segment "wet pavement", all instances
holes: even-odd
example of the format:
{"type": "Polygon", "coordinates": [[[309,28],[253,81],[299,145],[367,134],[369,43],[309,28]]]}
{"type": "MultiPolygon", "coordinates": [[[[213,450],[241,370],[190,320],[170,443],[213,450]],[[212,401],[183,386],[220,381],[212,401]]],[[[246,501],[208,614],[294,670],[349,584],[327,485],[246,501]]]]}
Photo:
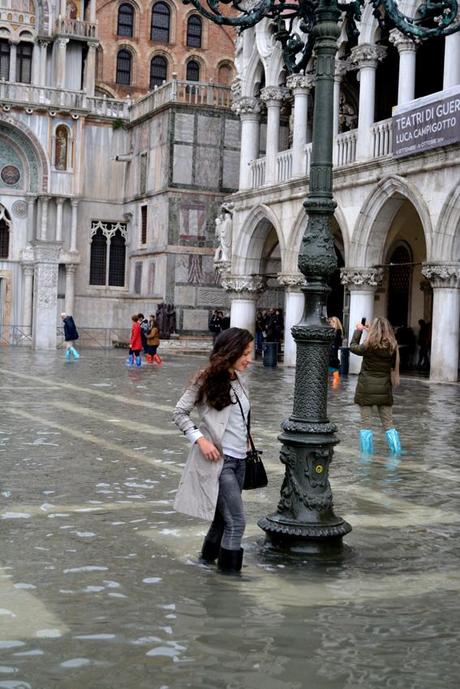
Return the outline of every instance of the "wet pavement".
{"type": "Polygon", "coordinates": [[[399,464],[388,456],[381,430],[377,431],[375,459],[363,462],[357,451],[358,410],[353,404],[354,377],[330,390],[329,415],[338,425],[340,437],[330,474],[337,512],[353,525],[343,561],[324,564],[273,557],[261,550],[262,535],[256,519],[274,510],[282,477],[277,438],[280,420],[291,412],[294,371],[254,366],[248,378],[253,404],[254,437],[263,450],[270,478],[268,489],[245,494],[248,526],[245,539],[245,565],[242,579],[223,576],[195,561],[207,524],[173,512],[172,503],[188,446],[170,421],[171,409],[193,371],[205,361],[200,357],[166,356],[164,366],[127,370],[123,351],[84,351],[78,363],[65,363],[61,353],[40,354],[6,348],[0,351],[0,544],[0,689],[452,689],[459,687],[460,589],[458,537],[460,521],[459,413],[460,387],[404,380],[393,408],[406,453],[399,464]]]}

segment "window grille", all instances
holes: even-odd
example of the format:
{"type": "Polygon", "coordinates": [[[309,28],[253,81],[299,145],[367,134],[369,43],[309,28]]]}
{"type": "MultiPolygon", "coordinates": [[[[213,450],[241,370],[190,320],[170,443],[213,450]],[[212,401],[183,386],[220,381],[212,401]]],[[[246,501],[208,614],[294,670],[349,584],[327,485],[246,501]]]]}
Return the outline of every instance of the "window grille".
{"type": "Polygon", "coordinates": [[[126,249],[126,241],[119,229],[117,230],[111,239],[109,257],[109,275],[108,282],[109,286],[119,286],[123,287],[125,283],[125,271],[126,249]]]}
{"type": "Polygon", "coordinates": [[[161,86],[167,79],[167,70],[168,64],[166,58],[158,55],[151,60],[150,75],[150,89],[152,89],[156,86],[161,86]]]}
{"type": "Polygon", "coordinates": [[[197,48],[201,48],[202,40],[202,22],[200,18],[196,15],[192,15],[188,20],[187,25],[187,46],[197,48]]]}
{"type": "Polygon", "coordinates": [[[117,62],[116,83],[123,85],[131,85],[131,74],[132,58],[131,53],[127,50],[123,49],[118,52],[117,58],[117,62]]]}
{"type": "Polygon", "coordinates": [[[117,34],[121,36],[133,37],[134,21],[134,9],[132,5],[128,4],[122,4],[119,9],[118,16],[117,34]]]}
{"type": "Polygon", "coordinates": [[[10,46],[8,42],[0,39],[0,79],[7,81],[9,81],[10,57],[10,46]]]}
{"type": "Polygon", "coordinates": [[[187,63],[186,78],[187,81],[200,81],[200,66],[198,62],[194,60],[191,60],[187,63]]]}
{"type": "Polygon", "coordinates": [[[93,285],[113,286],[124,287],[125,283],[125,274],[127,227],[125,223],[97,221],[92,221],[91,230],[90,284],[93,285]]]}
{"type": "Polygon", "coordinates": [[[1,219],[0,224],[0,258],[8,258],[9,252],[9,230],[7,225],[5,221],[1,219]]]}
{"type": "Polygon", "coordinates": [[[31,83],[32,69],[32,58],[33,46],[29,43],[19,43],[17,47],[16,77],[16,81],[22,83],[31,83]]]}
{"type": "Polygon", "coordinates": [[[147,242],[147,205],[143,205],[142,207],[141,205],[141,244],[146,244],[147,242]]]}
{"type": "Polygon", "coordinates": [[[164,43],[169,43],[170,37],[170,10],[167,4],[163,2],[158,2],[153,5],[152,11],[151,34],[151,40],[164,43]]]}
{"type": "Polygon", "coordinates": [[[106,272],[107,250],[107,239],[104,235],[100,228],[93,236],[91,244],[90,267],[90,285],[106,285],[106,272]]]}

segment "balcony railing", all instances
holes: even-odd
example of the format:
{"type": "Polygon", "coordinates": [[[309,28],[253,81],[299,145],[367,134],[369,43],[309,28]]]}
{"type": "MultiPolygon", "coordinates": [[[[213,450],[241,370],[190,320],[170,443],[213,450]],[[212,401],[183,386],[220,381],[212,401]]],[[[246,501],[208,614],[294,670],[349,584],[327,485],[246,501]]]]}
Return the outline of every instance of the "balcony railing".
{"type": "Polygon", "coordinates": [[[212,106],[229,108],[232,101],[232,95],[230,87],[201,82],[190,82],[173,79],[172,81],[165,83],[134,103],[131,108],[131,120],[135,120],[148,114],[166,104],[178,102],[193,105],[212,106]]]}
{"type": "Polygon", "coordinates": [[[392,150],[392,133],[393,131],[391,118],[386,120],[383,120],[373,125],[371,129],[372,134],[373,156],[375,158],[386,156],[391,154],[392,150]]]}
{"type": "Polygon", "coordinates": [[[266,158],[260,158],[250,162],[251,175],[251,184],[252,188],[257,188],[265,185],[265,176],[266,162],[266,158]]]}
{"type": "Polygon", "coordinates": [[[290,180],[292,177],[292,149],[291,149],[278,153],[276,160],[277,170],[277,181],[281,183],[290,180]]]}
{"type": "Polygon", "coordinates": [[[55,23],[55,33],[61,35],[82,38],[97,38],[97,22],[92,22],[66,18],[59,16],[55,23]]]}
{"type": "Polygon", "coordinates": [[[339,167],[347,165],[355,162],[356,158],[357,129],[337,135],[335,142],[335,164],[339,167]]]}
{"type": "Polygon", "coordinates": [[[108,98],[105,96],[100,97],[92,96],[87,96],[86,99],[87,106],[91,114],[102,117],[121,119],[128,119],[129,115],[130,101],[124,101],[108,98]]]}

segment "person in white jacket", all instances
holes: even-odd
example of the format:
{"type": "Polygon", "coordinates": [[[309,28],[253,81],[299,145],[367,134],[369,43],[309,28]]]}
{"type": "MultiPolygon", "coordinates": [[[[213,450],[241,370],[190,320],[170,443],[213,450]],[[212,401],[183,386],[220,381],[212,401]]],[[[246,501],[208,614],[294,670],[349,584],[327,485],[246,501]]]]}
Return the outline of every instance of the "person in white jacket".
{"type": "Polygon", "coordinates": [[[201,559],[210,564],[217,559],[219,569],[224,572],[237,572],[241,570],[243,554],[241,543],[245,527],[245,517],[241,494],[244,481],[245,463],[248,447],[248,426],[250,407],[248,393],[238,374],[243,373],[251,363],[253,352],[253,336],[248,330],[237,328],[228,328],[217,337],[210,358],[208,366],[196,374],[190,386],[177,403],[173,415],[173,420],[192,445],[179,486],[174,506],[177,511],[212,521],[202,548],[201,559]],[[200,418],[199,425],[195,425],[190,415],[196,406],[200,418]]]}

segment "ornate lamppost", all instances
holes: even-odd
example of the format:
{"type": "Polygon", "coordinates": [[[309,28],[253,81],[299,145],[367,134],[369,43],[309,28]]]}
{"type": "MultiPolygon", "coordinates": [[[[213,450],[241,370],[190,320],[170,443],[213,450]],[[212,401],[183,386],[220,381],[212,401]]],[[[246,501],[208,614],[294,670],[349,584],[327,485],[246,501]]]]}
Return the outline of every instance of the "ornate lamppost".
{"type": "MultiPolygon", "coordinates": [[[[191,4],[204,16],[216,23],[238,27],[242,30],[253,26],[264,18],[271,18],[278,28],[274,36],[281,43],[284,61],[290,73],[303,72],[314,52],[316,56],[315,99],[313,119],[313,139],[308,196],[303,204],[309,218],[299,257],[299,269],[306,278],[304,315],[301,322],[292,329],[297,351],[293,413],[282,424],[280,460],[286,467],[277,512],[259,520],[259,526],[266,532],[268,540],[276,547],[303,552],[334,552],[341,547],[342,539],[352,527],[334,513],[328,474],[334,446],[338,441],[335,435],[336,426],[328,421],[327,412],[328,352],[334,333],[326,319],[327,279],[337,268],[330,223],[335,207],[332,191],[333,101],[335,60],[340,18],[345,17],[348,32],[354,37],[358,33],[356,21],[360,19],[365,0],[338,1],[326,0],[206,0],[206,7],[198,0],[183,0],[185,4],[191,4]],[[230,15],[221,11],[221,5],[232,5],[237,14],[230,15]]],[[[454,33],[460,29],[457,0],[426,0],[419,8],[416,17],[411,18],[400,11],[396,0],[368,0],[381,27],[386,29],[395,28],[415,39],[421,40],[454,33]]]]}

